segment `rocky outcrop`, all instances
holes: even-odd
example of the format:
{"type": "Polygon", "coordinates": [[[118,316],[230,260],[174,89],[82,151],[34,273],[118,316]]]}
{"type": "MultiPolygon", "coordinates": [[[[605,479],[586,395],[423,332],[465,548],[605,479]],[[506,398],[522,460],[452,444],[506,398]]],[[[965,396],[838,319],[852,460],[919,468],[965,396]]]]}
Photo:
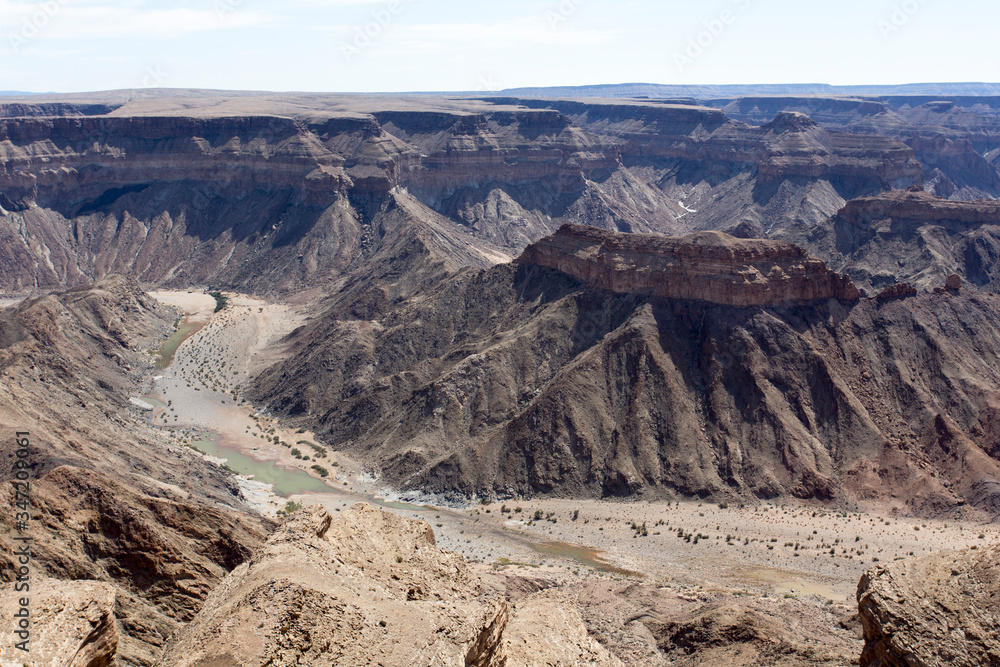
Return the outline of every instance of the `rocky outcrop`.
{"type": "Polygon", "coordinates": [[[228,572],[247,559],[263,541],[267,522],[257,517],[243,516],[220,509],[176,502],[140,495],[107,477],[89,471],[63,466],[43,476],[32,486],[40,531],[32,548],[35,568],[50,577],[61,579],[82,579],[112,582],[152,605],[163,614],[179,622],[188,621],[211,590],[228,572]]]}
{"type": "Polygon", "coordinates": [[[497,641],[510,611],[500,592],[489,592],[458,555],[438,551],[430,526],[365,506],[357,506],[334,517],[317,506],[286,523],[249,562],[235,570],[211,595],[202,611],[176,638],[160,664],[173,667],[204,664],[261,665],[270,664],[353,665],[472,664],[487,667],[502,664],[497,641]]]}
{"type": "Polygon", "coordinates": [[[501,584],[480,578],[459,555],[438,550],[431,526],[421,521],[408,519],[362,504],[333,516],[319,505],[298,513],[277,531],[249,562],[238,568],[214,591],[197,617],[175,638],[160,665],[167,667],[213,664],[247,666],[277,664],[342,665],[465,665],[477,667],[500,667],[505,664],[544,665],[621,664],[589,637],[578,614],[547,598],[522,600],[516,613],[506,601],[501,584]],[[540,631],[546,642],[532,641],[540,631]]]}
{"type": "Polygon", "coordinates": [[[861,579],[857,595],[866,644],[860,662],[863,667],[995,667],[1000,665],[1000,609],[996,603],[1000,594],[1000,547],[994,545],[983,548],[907,560],[873,568],[861,579]]]}
{"type": "Polygon", "coordinates": [[[949,222],[962,224],[971,228],[983,225],[1000,225],[1000,202],[991,200],[981,201],[953,201],[942,198],[918,188],[912,188],[908,190],[898,190],[885,193],[875,197],[862,198],[848,202],[838,215],[844,222],[858,228],[870,227],[877,222],[888,219],[908,223],[949,222]]]}
{"type": "Polygon", "coordinates": [[[680,667],[848,667],[856,664],[863,645],[858,635],[841,627],[835,608],[797,599],[771,599],[718,592],[701,592],[688,596],[672,588],[649,582],[618,582],[592,579],[571,588],[589,633],[616,654],[625,664],[649,667],[671,664],[680,667]]]}
{"type": "Polygon", "coordinates": [[[536,594],[518,602],[513,616],[504,633],[504,651],[508,665],[517,665],[527,667],[547,667],[551,665],[600,665],[608,667],[624,667],[624,663],[590,636],[579,610],[579,603],[572,591],[552,590],[536,594]]]}
{"type": "Polygon", "coordinates": [[[906,281],[918,288],[926,290],[941,286],[950,276],[955,275],[975,289],[1000,290],[1000,201],[949,201],[917,188],[849,201],[833,219],[832,229],[836,239],[831,263],[850,273],[861,284],[877,288],[899,281],[906,281]]]}
{"type": "Polygon", "coordinates": [[[901,282],[888,287],[880,292],[876,297],[879,301],[884,301],[907,298],[918,295],[918,291],[912,286],[905,282],[901,282]]]}
{"type": "Polygon", "coordinates": [[[829,271],[821,261],[809,257],[805,251],[790,244],[764,240],[742,240],[717,232],[704,232],[681,238],[634,234],[622,234],[581,226],[565,225],[555,234],[528,247],[516,262],[556,269],[589,285],[614,292],[668,299],[695,300],[738,307],[806,303],[829,299],[857,300],[861,295],[848,278],[829,271]]]}
{"type": "Polygon", "coordinates": [[[112,585],[93,581],[64,581],[41,579],[32,583],[32,590],[28,593],[16,593],[13,584],[0,585],[0,609],[6,618],[12,618],[20,609],[17,602],[24,597],[29,600],[30,621],[27,646],[31,649],[25,653],[16,646],[25,639],[15,636],[12,623],[0,635],[0,657],[5,664],[62,665],[69,667],[106,667],[119,664],[119,648],[120,638],[116,616],[116,591],[112,585]]]}

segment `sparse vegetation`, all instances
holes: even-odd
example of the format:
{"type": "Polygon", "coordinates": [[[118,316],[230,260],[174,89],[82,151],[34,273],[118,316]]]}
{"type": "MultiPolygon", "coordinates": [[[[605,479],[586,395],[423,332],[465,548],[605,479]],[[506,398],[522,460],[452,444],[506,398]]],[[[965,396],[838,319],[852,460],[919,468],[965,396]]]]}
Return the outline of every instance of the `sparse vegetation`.
{"type": "Polygon", "coordinates": [[[290,515],[294,513],[302,508],[302,504],[291,501],[288,501],[283,509],[279,509],[276,513],[280,516],[285,516],[290,515]]]}
{"type": "Polygon", "coordinates": [[[227,306],[229,299],[219,291],[212,291],[208,293],[216,300],[216,306],[214,312],[217,313],[223,310],[227,306]]]}

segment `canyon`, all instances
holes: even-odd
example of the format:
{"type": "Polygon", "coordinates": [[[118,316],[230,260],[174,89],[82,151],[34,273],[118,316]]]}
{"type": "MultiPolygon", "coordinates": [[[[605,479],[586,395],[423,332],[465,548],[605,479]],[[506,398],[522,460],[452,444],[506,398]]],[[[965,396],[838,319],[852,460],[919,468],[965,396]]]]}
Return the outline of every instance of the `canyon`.
{"type": "MultiPolygon", "coordinates": [[[[601,98],[514,90],[491,96],[386,96],[156,91],[0,98],[0,450],[12,458],[15,432],[31,432],[39,646],[34,662],[98,665],[411,664],[415,655],[431,664],[857,664],[995,664],[995,523],[1000,515],[1000,205],[998,107],[993,98],[921,92],[765,95],[706,89],[638,99],[607,89],[601,98]],[[198,451],[198,413],[239,406],[241,454],[309,476],[310,486],[283,498],[198,451]],[[157,369],[157,347],[184,327],[186,313],[149,296],[156,289],[165,300],[220,289],[219,312],[179,350],[175,367],[157,369]],[[858,581],[859,616],[851,613],[845,591],[858,581]],[[891,521],[921,537],[882,534],[891,521]]],[[[15,561],[0,553],[5,618],[15,561]]],[[[3,535],[16,534],[13,516],[2,516],[3,535]]]]}

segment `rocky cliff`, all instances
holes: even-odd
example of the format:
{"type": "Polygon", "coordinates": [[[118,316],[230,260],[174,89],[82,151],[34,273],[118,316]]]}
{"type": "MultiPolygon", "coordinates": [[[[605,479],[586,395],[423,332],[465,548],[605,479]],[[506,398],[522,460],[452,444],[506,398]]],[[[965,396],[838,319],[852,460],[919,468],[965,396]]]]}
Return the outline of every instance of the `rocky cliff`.
{"type": "Polygon", "coordinates": [[[740,236],[783,238],[803,227],[812,228],[823,223],[849,199],[921,183],[924,175],[911,149],[898,141],[884,137],[858,136],[825,128],[799,113],[774,114],[750,126],[731,120],[718,110],[695,104],[645,101],[584,101],[501,98],[497,102],[558,110],[588,131],[621,148],[622,166],[682,207],[679,229],[652,231],[673,233],[706,229],[730,231],[740,236]]]}
{"type": "Polygon", "coordinates": [[[857,595],[866,644],[860,663],[862,667],[934,667],[946,665],[960,667],[995,667],[1000,664],[1000,609],[997,604],[1000,593],[1000,547],[984,545],[984,548],[908,560],[872,569],[861,579],[857,595]]]}
{"type": "Polygon", "coordinates": [[[596,104],[490,100],[336,98],[332,100],[187,99],[106,104],[106,110],[74,101],[7,104],[0,119],[0,289],[21,292],[85,283],[111,273],[126,274],[150,284],[219,286],[261,292],[327,285],[364,266],[371,255],[398,238],[386,221],[387,213],[406,214],[404,230],[435,253],[467,265],[486,266],[502,253],[513,255],[568,222],[628,232],[682,233],[700,229],[741,229],[743,235],[771,234],[798,220],[813,224],[833,214],[848,199],[920,182],[921,170],[909,148],[892,140],[830,132],[803,118],[782,117],[760,128],[732,122],[716,109],[645,103],[596,104]],[[448,238],[465,249],[453,258],[439,240],[448,238]]]}
{"type": "Polygon", "coordinates": [[[997,168],[997,151],[1000,146],[1000,100],[995,97],[976,97],[948,95],[937,97],[900,95],[871,97],[799,97],[789,96],[725,98],[707,101],[708,105],[720,108],[731,118],[758,125],[766,124],[780,114],[791,113],[806,114],[827,129],[859,135],[875,135],[893,138],[911,147],[923,168],[927,188],[942,197],[960,200],[973,200],[994,198],[1000,195],[1000,172],[997,168]]]}
{"type": "Polygon", "coordinates": [[[528,247],[516,262],[555,269],[589,285],[614,292],[670,299],[695,300],[730,306],[754,306],[805,303],[829,299],[857,300],[861,295],[848,278],[829,271],[822,262],[811,257],[802,249],[787,243],[763,240],[740,240],[718,232],[704,232],[680,238],[647,235],[615,233],[588,227],[565,225],[555,234],[528,247]]]}
{"type": "Polygon", "coordinates": [[[829,240],[831,263],[850,273],[866,286],[879,289],[898,281],[904,281],[924,290],[942,286],[949,275],[958,275],[968,288],[1000,291],[1000,203],[993,201],[950,201],[913,187],[905,191],[894,191],[848,202],[834,218],[829,240]]]}

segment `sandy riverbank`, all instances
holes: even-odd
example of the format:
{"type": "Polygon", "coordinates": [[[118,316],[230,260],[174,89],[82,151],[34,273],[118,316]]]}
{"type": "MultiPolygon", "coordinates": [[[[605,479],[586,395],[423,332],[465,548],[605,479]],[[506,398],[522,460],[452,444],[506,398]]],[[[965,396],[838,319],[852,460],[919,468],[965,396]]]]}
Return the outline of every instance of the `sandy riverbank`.
{"type": "Polygon", "coordinates": [[[16,298],[0,297],[0,309],[15,306],[23,301],[24,297],[16,298]]]}

